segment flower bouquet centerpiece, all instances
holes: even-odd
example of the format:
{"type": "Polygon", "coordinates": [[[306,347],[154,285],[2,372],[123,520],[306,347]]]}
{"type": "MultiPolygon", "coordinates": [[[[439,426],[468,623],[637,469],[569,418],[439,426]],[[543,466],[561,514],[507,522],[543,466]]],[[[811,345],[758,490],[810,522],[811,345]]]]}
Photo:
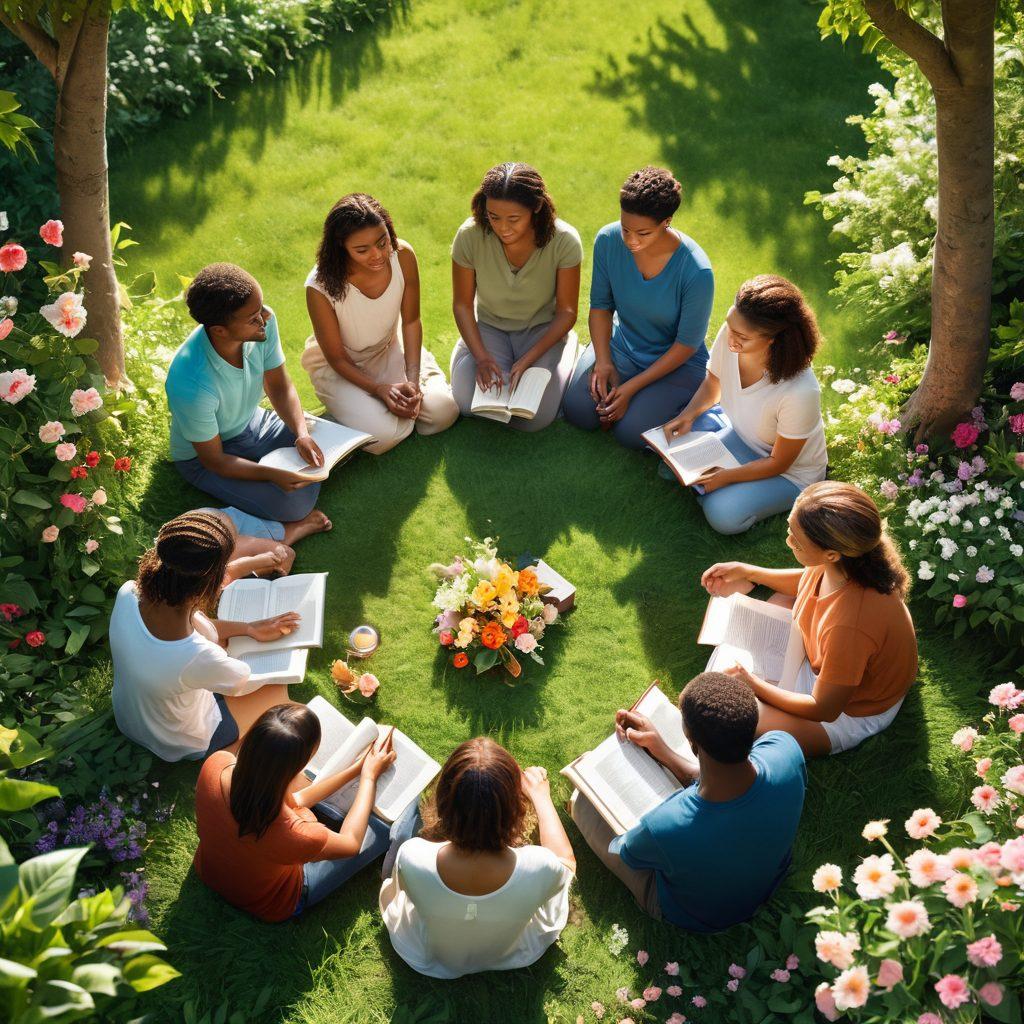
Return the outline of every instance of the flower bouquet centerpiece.
{"type": "Polygon", "coordinates": [[[462,670],[472,661],[478,675],[500,664],[513,678],[519,678],[522,669],[517,655],[527,655],[541,665],[541,641],[548,627],[560,621],[557,610],[542,600],[541,593],[548,588],[541,584],[534,569],[529,567],[517,571],[499,558],[492,537],[477,543],[468,538],[472,555],[457,555],[450,565],[435,564],[430,568],[441,580],[433,600],[433,606],[439,610],[433,630],[441,646],[449,649],[454,667],[462,670]]]}

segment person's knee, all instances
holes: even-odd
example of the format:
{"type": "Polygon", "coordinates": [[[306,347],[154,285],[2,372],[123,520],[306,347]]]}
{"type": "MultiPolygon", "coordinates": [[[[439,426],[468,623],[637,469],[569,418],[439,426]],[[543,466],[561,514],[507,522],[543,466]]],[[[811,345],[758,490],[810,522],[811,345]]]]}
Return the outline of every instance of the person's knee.
{"type": "Polygon", "coordinates": [[[586,377],[581,377],[571,382],[565,393],[563,404],[563,414],[566,421],[584,429],[595,429],[598,424],[598,418],[595,403],[589,391],[589,383],[586,377]]]}
{"type": "Polygon", "coordinates": [[[737,507],[735,500],[730,500],[720,490],[705,497],[702,508],[708,523],[717,532],[724,535],[736,535],[747,531],[756,519],[743,509],[737,507]]]}
{"type": "Polygon", "coordinates": [[[613,434],[618,442],[625,447],[636,450],[641,450],[647,447],[646,443],[642,436],[643,432],[649,428],[638,422],[627,414],[613,426],[613,434]]]}
{"type": "Polygon", "coordinates": [[[268,510],[271,517],[282,522],[291,522],[303,519],[315,508],[320,492],[320,483],[315,483],[290,492],[281,492],[280,507],[272,511],[268,510]]]}
{"type": "Polygon", "coordinates": [[[375,455],[381,455],[391,450],[412,433],[414,426],[414,421],[389,414],[380,417],[380,421],[367,425],[367,432],[372,434],[377,439],[371,444],[366,446],[366,452],[375,455]]]}
{"type": "Polygon", "coordinates": [[[443,432],[453,425],[460,415],[460,408],[453,395],[446,391],[440,394],[424,394],[422,415],[416,422],[416,428],[422,435],[430,435],[443,432]]]}

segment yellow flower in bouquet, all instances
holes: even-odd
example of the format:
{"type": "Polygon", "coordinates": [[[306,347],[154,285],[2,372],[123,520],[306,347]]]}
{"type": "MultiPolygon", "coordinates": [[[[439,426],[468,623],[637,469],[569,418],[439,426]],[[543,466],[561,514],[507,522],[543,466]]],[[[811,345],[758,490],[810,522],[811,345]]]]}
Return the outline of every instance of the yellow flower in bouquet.
{"type": "Polygon", "coordinates": [[[515,595],[510,593],[506,596],[499,599],[499,614],[502,624],[507,628],[511,628],[518,616],[520,604],[515,595]]]}
{"type": "Polygon", "coordinates": [[[498,598],[503,598],[511,594],[516,585],[518,573],[513,572],[507,564],[501,563],[497,572],[494,577],[493,581],[498,598]]]}
{"type": "Polygon", "coordinates": [[[481,580],[472,592],[471,599],[479,608],[483,609],[496,597],[497,593],[496,587],[489,581],[485,580],[481,580]]]}

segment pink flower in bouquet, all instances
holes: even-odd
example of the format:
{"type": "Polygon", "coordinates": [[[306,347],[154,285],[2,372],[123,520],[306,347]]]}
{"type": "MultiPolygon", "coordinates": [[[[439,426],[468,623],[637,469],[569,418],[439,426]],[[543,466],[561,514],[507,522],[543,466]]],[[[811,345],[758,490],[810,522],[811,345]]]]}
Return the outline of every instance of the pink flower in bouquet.
{"type": "Polygon", "coordinates": [[[972,792],[971,800],[976,809],[987,814],[991,813],[1000,803],[999,792],[992,786],[987,784],[975,787],[972,792]]]}
{"type": "Polygon", "coordinates": [[[738,989],[739,985],[739,979],[734,979],[729,980],[726,984],[725,988],[726,987],[728,991],[735,993],[738,989]]]}
{"type": "Polygon", "coordinates": [[[1024,452],[1017,452],[1014,456],[1014,460],[1016,465],[1020,468],[1024,468],[1024,452]]]}
{"type": "Polygon", "coordinates": [[[795,954],[790,954],[787,958],[785,965],[786,970],[791,972],[799,969],[800,961],[799,957],[795,954]]]}
{"type": "Polygon", "coordinates": [[[531,632],[525,632],[518,636],[514,642],[515,647],[521,652],[525,654],[529,654],[535,650],[538,645],[537,639],[531,632]]]}
{"type": "Polygon", "coordinates": [[[20,271],[27,263],[27,252],[23,247],[15,243],[8,243],[0,247],[0,271],[7,273],[20,271]]]}
{"type": "Polygon", "coordinates": [[[665,990],[667,994],[671,997],[677,997],[681,996],[683,991],[681,987],[677,985],[670,985],[665,990]]]}
{"type": "Polygon", "coordinates": [[[70,403],[72,413],[76,418],[99,408],[103,405],[103,400],[96,388],[92,387],[87,389],[75,389],[70,396],[70,403]]]}
{"type": "Polygon", "coordinates": [[[964,422],[957,425],[952,434],[951,437],[957,448],[964,449],[968,448],[976,442],[980,433],[979,429],[974,424],[964,422]]]}
{"type": "Polygon", "coordinates": [[[41,534],[41,538],[44,543],[51,543],[55,542],[59,534],[59,528],[54,525],[50,525],[43,530],[41,534]]]}
{"type": "Polygon", "coordinates": [[[86,500],[82,495],[73,493],[66,493],[61,495],[59,500],[61,505],[69,509],[76,514],[82,513],[85,509],[87,504],[86,500]]]}
{"type": "Polygon", "coordinates": [[[448,646],[453,643],[454,637],[450,630],[442,630],[439,635],[439,641],[442,646],[448,646]]]}
{"type": "Polygon", "coordinates": [[[696,1008],[701,1009],[707,1006],[707,1002],[706,998],[701,995],[695,995],[691,1001],[696,1008]]]}
{"type": "Polygon", "coordinates": [[[1011,681],[996,686],[991,690],[988,698],[990,703],[1003,710],[1013,709],[1020,704],[1021,693],[1011,681]]]}
{"type": "Polygon", "coordinates": [[[11,332],[14,326],[13,320],[9,317],[6,317],[2,320],[0,320],[0,340],[6,339],[11,332]]]}
{"type": "Polygon", "coordinates": [[[103,488],[98,488],[91,497],[93,504],[97,506],[102,506],[106,504],[108,499],[106,492],[103,488]]]}
{"type": "Polygon", "coordinates": [[[976,854],[974,850],[964,847],[956,847],[951,849],[946,853],[945,857],[952,869],[956,871],[968,871],[972,868],[976,861],[976,854]]]}
{"type": "Polygon", "coordinates": [[[0,373],[0,399],[12,405],[18,403],[35,389],[36,377],[30,374],[23,368],[0,373]]]}
{"type": "Polygon", "coordinates": [[[960,594],[955,594],[952,600],[953,607],[959,609],[965,607],[968,602],[967,596],[960,594]]]}
{"type": "Polygon", "coordinates": [[[817,1010],[828,1021],[833,1022],[839,1019],[839,1014],[837,1010],[834,996],[830,985],[826,982],[821,982],[815,991],[815,1005],[817,1010]]]}
{"type": "Polygon", "coordinates": [[[924,905],[919,900],[911,899],[889,905],[886,923],[886,928],[900,938],[905,939],[916,937],[930,930],[931,923],[924,905]]]}
{"type": "Polygon", "coordinates": [[[1024,837],[1017,837],[1006,842],[999,850],[999,858],[998,865],[1015,875],[1024,872],[1024,837]]]}
{"type": "Polygon", "coordinates": [[[934,986],[940,1000],[947,1008],[955,1010],[970,1000],[970,991],[964,978],[957,975],[949,974],[940,979],[934,986]]]}
{"type": "Polygon", "coordinates": [[[97,540],[91,538],[86,540],[84,547],[86,554],[93,554],[101,546],[97,540]]]}
{"type": "Polygon", "coordinates": [[[4,617],[5,621],[9,622],[25,613],[19,605],[12,603],[4,603],[0,605],[0,613],[4,617]]]}
{"type": "Polygon", "coordinates": [[[950,903],[959,909],[963,908],[974,901],[978,895],[978,887],[976,882],[970,874],[960,872],[952,875],[943,885],[943,892],[950,903]]]}
{"type": "Polygon", "coordinates": [[[882,960],[880,964],[876,983],[887,991],[891,991],[893,987],[903,981],[904,973],[903,967],[901,963],[892,959],[887,958],[882,960]]]}
{"type": "Polygon", "coordinates": [[[989,841],[984,844],[976,850],[976,862],[991,873],[997,872],[1000,866],[1000,862],[1003,848],[997,843],[989,841]]]}
{"type": "Polygon", "coordinates": [[[667,962],[663,969],[666,975],[674,977],[679,976],[679,966],[678,962],[667,962]]]}
{"type": "Polygon", "coordinates": [[[1020,413],[1009,417],[1008,421],[1010,429],[1014,434],[1019,435],[1024,434],[1024,413],[1020,413]]]}
{"type": "Polygon", "coordinates": [[[1010,730],[1017,734],[1021,734],[1024,733],[1024,714],[1017,714],[1010,717],[1007,723],[1010,730]]]}
{"type": "Polygon", "coordinates": [[[917,1020],[917,1024],[944,1024],[940,1016],[932,1012],[925,1012],[920,1015],[917,1020]]]}
{"type": "Polygon", "coordinates": [[[65,442],[56,445],[54,452],[56,459],[62,462],[68,462],[75,458],[77,451],[75,443],[65,442]]]}
{"type": "Polygon", "coordinates": [[[62,221],[50,219],[40,227],[39,232],[40,236],[46,244],[56,247],[61,247],[63,243],[62,235],[63,229],[62,221]]]}
{"type": "Polygon", "coordinates": [[[972,727],[963,727],[955,732],[950,740],[952,744],[964,752],[970,752],[976,739],[979,735],[977,730],[972,727]]]}
{"type": "Polygon", "coordinates": [[[63,425],[60,421],[48,421],[41,426],[38,433],[39,437],[42,442],[47,444],[54,443],[60,440],[65,433],[63,425]]]}
{"type": "Polygon", "coordinates": [[[777,983],[784,984],[789,982],[791,976],[789,971],[782,968],[777,968],[771,972],[770,978],[777,983]]]}
{"type": "Polygon", "coordinates": [[[815,937],[815,947],[818,958],[840,970],[844,970],[852,965],[855,952],[860,949],[860,938],[855,932],[841,933],[834,931],[822,931],[815,937]]]}
{"type": "Polygon", "coordinates": [[[545,624],[550,625],[557,619],[558,613],[557,609],[553,604],[547,603],[543,606],[542,616],[545,624]]]}
{"type": "Polygon", "coordinates": [[[919,840],[932,836],[943,821],[931,808],[923,808],[915,811],[905,823],[906,830],[911,839],[919,840]]]}
{"type": "Polygon", "coordinates": [[[923,888],[948,879],[953,872],[952,866],[947,857],[936,853],[929,849],[923,848],[914,852],[907,857],[906,862],[912,884],[923,888]]]}
{"type": "Polygon", "coordinates": [[[363,697],[368,698],[372,697],[380,686],[378,678],[374,675],[369,673],[364,673],[359,677],[357,685],[360,693],[363,697]]]}
{"type": "Polygon", "coordinates": [[[1010,389],[1010,398],[1014,401],[1020,401],[1024,400],[1024,382],[1015,382],[1010,389]]]}
{"type": "Polygon", "coordinates": [[[666,1024],[685,1024],[686,1020],[685,1016],[678,1011],[674,1011],[666,1020],[666,1024]]]}
{"type": "Polygon", "coordinates": [[[73,338],[77,336],[85,325],[87,320],[87,312],[83,304],[83,297],[73,292],[65,292],[59,296],[55,302],[41,307],[40,314],[61,334],[69,338],[73,338]]]}
{"type": "Polygon", "coordinates": [[[879,489],[882,496],[888,500],[893,500],[899,495],[899,487],[894,481],[886,479],[881,482],[879,489]]]}
{"type": "Polygon", "coordinates": [[[630,1006],[635,1009],[640,1010],[644,1009],[646,1005],[646,1000],[641,997],[636,997],[630,1001],[630,1006]]]}
{"type": "Polygon", "coordinates": [[[73,262],[75,266],[84,271],[89,271],[93,256],[76,250],[72,257],[73,262]]]}
{"type": "Polygon", "coordinates": [[[969,944],[966,949],[968,959],[971,964],[977,967],[994,967],[1002,960],[1003,950],[999,941],[993,936],[985,936],[969,944]]]}
{"type": "Polygon", "coordinates": [[[594,1001],[591,1005],[592,1010],[598,1020],[603,1019],[606,1011],[604,1005],[598,1001],[594,1001]]]}
{"type": "Polygon", "coordinates": [[[735,979],[743,979],[747,973],[745,968],[735,963],[731,963],[728,969],[729,976],[735,979]]]}
{"type": "Polygon", "coordinates": [[[616,990],[616,997],[619,1002],[626,1003],[629,1001],[629,990],[625,987],[621,987],[616,990]]]}
{"type": "Polygon", "coordinates": [[[984,757],[976,760],[976,773],[980,778],[984,778],[992,764],[992,759],[989,757],[984,757]]]}
{"type": "Polygon", "coordinates": [[[38,647],[43,645],[46,641],[46,636],[41,630],[34,630],[25,635],[25,640],[28,645],[32,647],[38,647]]]}
{"type": "Polygon", "coordinates": [[[658,1000],[662,994],[662,989],[656,986],[649,986],[643,990],[643,997],[645,1001],[649,1003],[658,1000]]]}
{"type": "Polygon", "coordinates": [[[638,950],[636,957],[637,963],[642,967],[646,965],[649,960],[649,953],[644,950],[638,950]]]}
{"type": "Polygon", "coordinates": [[[858,895],[865,900],[876,900],[892,894],[900,881],[894,870],[894,863],[891,854],[872,855],[863,859],[854,872],[853,878],[858,895]]]}
{"type": "Polygon", "coordinates": [[[832,989],[837,1010],[844,1011],[864,1006],[870,993],[870,980],[866,966],[856,966],[842,972],[833,984],[832,989]]]}
{"type": "Polygon", "coordinates": [[[978,993],[980,1000],[990,1006],[997,1006],[1003,1001],[1004,991],[1001,985],[995,982],[988,982],[979,989],[978,993]]]}
{"type": "Polygon", "coordinates": [[[1002,782],[1005,788],[1019,795],[1024,795],[1024,765],[1016,765],[1007,770],[1002,777],[1002,782]]]}

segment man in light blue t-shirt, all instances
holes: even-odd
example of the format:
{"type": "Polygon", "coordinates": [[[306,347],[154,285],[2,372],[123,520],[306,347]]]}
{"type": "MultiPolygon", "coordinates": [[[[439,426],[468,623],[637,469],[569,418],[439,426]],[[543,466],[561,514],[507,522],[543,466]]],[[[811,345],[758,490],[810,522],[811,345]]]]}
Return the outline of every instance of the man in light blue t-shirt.
{"type": "Polygon", "coordinates": [[[571,805],[573,819],[598,858],[624,882],[645,912],[694,932],[717,932],[749,919],[770,896],[789,868],[790,853],[802,810],[806,784],[805,762],[800,746],[790,734],[772,730],[755,741],[759,703],[745,683],[719,672],[705,672],[691,680],[679,697],[684,730],[699,764],[686,760],[667,746],[648,719],[629,710],[616,713],[616,730],[668,768],[685,786],[650,811],[626,834],[617,837],[589,800],[577,791],[571,805]]]}
{"type": "Polygon", "coordinates": [[[165,385],[171,416],[170,454],[182,476],[200,489],[249,514],[288,524],[323,514],[313,511],[321,485],[298,473],[259,465],[259,459],[278,448],[294,446],[309,466],[323,466],[323,454],[309,433],[298,394],[286,371],[276,318],[264,303],[260,286],[250,274],[233,264],[221,263],[204,267],[190,284],[185,297],[190,314],[199,324],[172,358],[165,385]],[[258,406],[265,393],[274,411],[258,406]]]}

